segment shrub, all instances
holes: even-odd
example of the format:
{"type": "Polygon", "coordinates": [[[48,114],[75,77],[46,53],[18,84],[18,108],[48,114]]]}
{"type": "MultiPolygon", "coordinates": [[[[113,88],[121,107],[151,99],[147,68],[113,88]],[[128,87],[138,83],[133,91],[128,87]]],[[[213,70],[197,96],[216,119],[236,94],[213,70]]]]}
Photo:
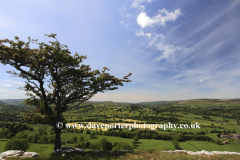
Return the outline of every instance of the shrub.
{"type": "Polygon", "coordinates": [[[31,143],[32,141],[33,136],[31,135],[27,137],[28,142],[31,143]]]}
{"type": "Polygon", "coordinates": [[[41,135],[38,141],[39,143],[44,144],[48,143],[48,139],[47,135],[43,134],[42,137],[41,135]]]}
{"type": "Polygon", "coordinates": [[[107,140],[106,138],[102,138],[101,140],[101,144],[102,150],[112,150],[112,143],[107,140]]]}
{"type": "Polygon", "coordinates": [[[92,143],[90,144],[90,148],[94,150],[100,150],[101,148],[101,143],[99,142],[97,143],[92,143]]]}
{"type": "Polygon", "coordinates": [[[94,131],[92,133],[91,131],[90,138],[93,139],[97,138],[97,137],[94,131]]]}
{"type": "Polygon", "coordinates": [[[73,142],[77,142],[77,137],[75,137],[77,136],[73,137],[73,142]]]}
{"type": "Polygon", "coordinates": [[[135,148],[133,146],[128,143],[124,141],[119,141],[121,142],[118,142],[117,146],[113,148],[113,151],[129,150],[133,150],[135,148]]]}
{"type": "Polygon", "coordinates": [[[61,145],[66,145],[66,142],[65,141],[61,141],[61,145]]]}
{"type": "Polygon", "coordinates": [[[39,138],[39,134],[37,133],[35,134],[34,134],[32,139],[32,143],[37,143],[39,138]]]}
{"type": "Polygon", "coordinates": [[[79,139],[79,141],[84,141],[84,137],[81,135],[79,139]]]}
{"type": "Polygon", "coordinates": [[[181,149],[179,144],[177,140],[175,138],[172,142],[175,148],[177,149],[181,149]]]}
{"type": "Polygon", "coordinates": [[[85,148],[90,148],[91,143],[87,141],[85,144],[85,148]]]}
{"type": "Polygon", "coordinates": [[[29,145],[27,139],[12,139],[8,140],[5,147],[5,151],[10,150],[21,150],[26,151],[29,147],[29,145]]]}
{"type": "Polygon", "coordinates": [[[214,142],[219,145],[224,145],[223,141],[222,141],[219,139],[214,142]]]}
{"type": "Polygon", "coordinates": [[[119,142],[115,142],[113,145],[113,147],[116,147],[118,143],[119,142]]]}
{"type": "Polygon", "coordinates": [[[146,150],[148,153],[152,153],[157,151],[157,149],[150,149],[146,150]]]}
{"type": "Polygon", "coordinates": [[[81,149],[85,148],[85,143],[82,141],[81,141],[75,145],[76,148],[80,148],[81,149]]]}
{"type": "Polygon", "coordinates": [[[48,137],[48,140],[49,144],[53,144],[55,141],[55,136],[52,135],[48,137]]]}

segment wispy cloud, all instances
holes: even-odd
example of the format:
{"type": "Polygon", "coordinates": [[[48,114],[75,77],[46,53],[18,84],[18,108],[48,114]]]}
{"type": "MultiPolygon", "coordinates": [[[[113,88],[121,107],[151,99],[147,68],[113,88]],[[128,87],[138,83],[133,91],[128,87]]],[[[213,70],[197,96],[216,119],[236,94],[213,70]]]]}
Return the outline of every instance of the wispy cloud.
{"type": "Polygon", "coordinates": [[[11,80],[3,80],[8,82],[11,83],[21,85],[25,85],[25,83],[11,80]]]}
{"type": "Polygon", "coordinates": [[[4,84],[0,85],[1,86],[13,86],[8,84],[7,84],[4,84]]]}
{"type": "Polygon", "coordinates": [[[150,3],[153,1],[151,0],[134,0],[131,6],[134,8],[138,8],[142,2],[143,3],[146,2],[150,3]]]}
{"type": "Polygon", "coordinates": [[[164,40],[164,36],[161,34],[155,34],[154,38],[153,36],[152,38],[149,42],[148,47],[152,46],[154,43],[155,45],[155,43],[158,38],[159,37],[163,38],[160,40],[164,40]]]}
{"type": "Polygon", "coordinates": [[[151,38],[151,33],[145,33],[141,30],[138,31],[140,32],[135,32],[136,36],[148,36],[146,37],[151,38]]]}
{"type": "Polygon", "coordinates": [[[165,23],[168,21],[173,21],[177,19],[182,13],[181,13],[180,9],[178,9],[173,12],[169,12],[169,11],[165,9],[161,9],[157,15],[151,18],[147,16],[146,12],[141,12],[138,17],[137,19],[138,25],[142,27],[143,28],[150,27],[156,25],[160,25],[165,26],[165,23]]]}
{"type": "Polygon", "coordinates": [[[176,50],[176,48],[172,45],[165,45],[161,43],[157,43],[159,44],[156,44],[156,48],[157,46],[158,50],[163,51],[162,55],[158,58],[155,60],[159,61],[163,59],[167,59],[167,60],[172,62],[174,59],[174,54],[176,50]]]}

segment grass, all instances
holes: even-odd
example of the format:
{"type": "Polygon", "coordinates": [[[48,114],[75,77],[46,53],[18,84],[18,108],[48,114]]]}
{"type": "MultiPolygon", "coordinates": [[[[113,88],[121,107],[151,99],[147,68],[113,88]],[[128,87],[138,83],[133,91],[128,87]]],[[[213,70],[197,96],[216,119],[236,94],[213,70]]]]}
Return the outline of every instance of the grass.
{"type": "Polygon", "coordinates": [[[5,151],[5,149],[4,149],[7,142],[8,141],[3,141],[3,139],[1,139],[0,142],[0,153],[5,151]]]}
{"type": "Polygon", "coordinates": [[[185,142],[179,142],[181,148],[185,150],[194,151],[199,151],[203,150],[210,151],[225,151],[236,152],[240,152],[240,148],[238,144],[234,144],[233,142],[233,144],[217,145],[217,144],[206,141],[187,141],[185,142]]]}
{"type": "MultiPolygon", "coordinates": [[[[109,154],[111,153],[96,153],[90,152],[82,154],[76,154],[70,153],[72,154],[67,154],[64,156],[59,155],[57,156],[47,156],[38,158],[32,157],[34,158],[28,158],[25,160],[67,160],[93,160],[97,160],[95,159],[102,160],[191,160],[195,159],[200,160],[224,160],[229,159],[234,160],[238,160],[240,156],[236,155],[222,155],[204,156],[188,155],[185,153],[171,154],[173,153],[165,153],[157,151],[153,152],[154,153],[149,153],[145,151],[135,151],[132,153],[120,153],[122,152],[115,153],[109,154]]],[[[13,157],[15,158],[9,158],[6,160],[24,160],[24,159],[13,157]]]]}
{"type": "Polygon", "coordinates": [[[50,144],[36,144],[30,143],[29,148],[27,151],[30,152],[36,152],[40,154],[40,156],[46,155],[50,155],[52,152],[54,148],[54,145],[50,144]]]}
{"type": "Polygon", "coordinates": [[[136,148],[138,149],[145,150],[152,149],[156,149],[160,151],[167,150],[174,150],[174,147],[171,141],[156,140],[152,139],[139,139],[138,143],[139,142],[137,145],[140,146],[136,148]]]}

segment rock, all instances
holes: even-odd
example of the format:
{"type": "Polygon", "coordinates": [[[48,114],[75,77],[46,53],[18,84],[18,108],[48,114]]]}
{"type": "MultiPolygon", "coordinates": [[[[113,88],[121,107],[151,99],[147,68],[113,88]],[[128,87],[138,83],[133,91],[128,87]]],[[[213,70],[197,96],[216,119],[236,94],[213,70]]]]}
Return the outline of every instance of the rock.
{"type": "Polygon", "coordinates": [[[39,154],[35,152],[25,152],[21,150],[10,150],[8,151],[7,151],[0,153],[0,160],[4,160],[4,158],[9,157],[20,157],[24,158],[31,157],[39,157],[39,154]]]}
{"type": "Polygon", "coordinates": [[[22,156],[23,158],[30,157],[39,157],[39,154],[35,152],[24,152],[22,156]]]}
{"type": "Polygon", "coordinates": [[[204,150],[195,152],[183,150],[179,150],[171,151],[173,150],[169,150],[167,151],[161,151],[163,152],[174,153],[185,152],[190,155],[197,155],[206,156],[210,156],[216,154],[231,154],[240,155],[240,154],[239,152],[235,152],[221,151],[206,151],[204,150]]]}
{"type": "Polygon", "coordinates": [[[4,159],[6,157],[17,157],[21,156],[24,152],[25,151],[17,150],[10,150],[8,151],[7,151],[0,153],[0,160],[4,159]]]}

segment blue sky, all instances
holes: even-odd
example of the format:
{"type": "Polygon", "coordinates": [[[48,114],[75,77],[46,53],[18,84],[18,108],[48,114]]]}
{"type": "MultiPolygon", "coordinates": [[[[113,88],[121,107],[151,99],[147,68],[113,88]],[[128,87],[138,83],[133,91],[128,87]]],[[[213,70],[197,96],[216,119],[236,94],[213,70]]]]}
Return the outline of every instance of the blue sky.
{"type": "MultiPolygon", "coordinates": [[[[181,0],[177,1],[159,0],[130,0],[126,1],[96,0],[79,1],[75,0],[64,1],[60,0],[40,0],[18,0],[1,2],[0,9],[0,39],[14,39],[14,36],[19,36],[21,40],[26,41],[29,36],[39,42],[46,42],[54,40],[43,35],[47,34],[56,33],[60,43],[67,45],[72,54],[77,53],[89,57],[83,62],[93,69],[101,69],[105,66],[110,69],[109,73],[121,79],[131,71],[131,83],[126,83],[117,90],[96,94],[90,101],[138,102],[172,100],[180,100],[206,98],[240,98],[240,23],[240,0],[181,0]]],[[[6,73],[9,70],[15,70],[10,66],[0,64],[0,99],[22,99],[27,98],[24,91],[17,89],[24,86],[24,80],[6,73]]],[[[32,49],[38,46],[32,44],[32,49]]]]}

